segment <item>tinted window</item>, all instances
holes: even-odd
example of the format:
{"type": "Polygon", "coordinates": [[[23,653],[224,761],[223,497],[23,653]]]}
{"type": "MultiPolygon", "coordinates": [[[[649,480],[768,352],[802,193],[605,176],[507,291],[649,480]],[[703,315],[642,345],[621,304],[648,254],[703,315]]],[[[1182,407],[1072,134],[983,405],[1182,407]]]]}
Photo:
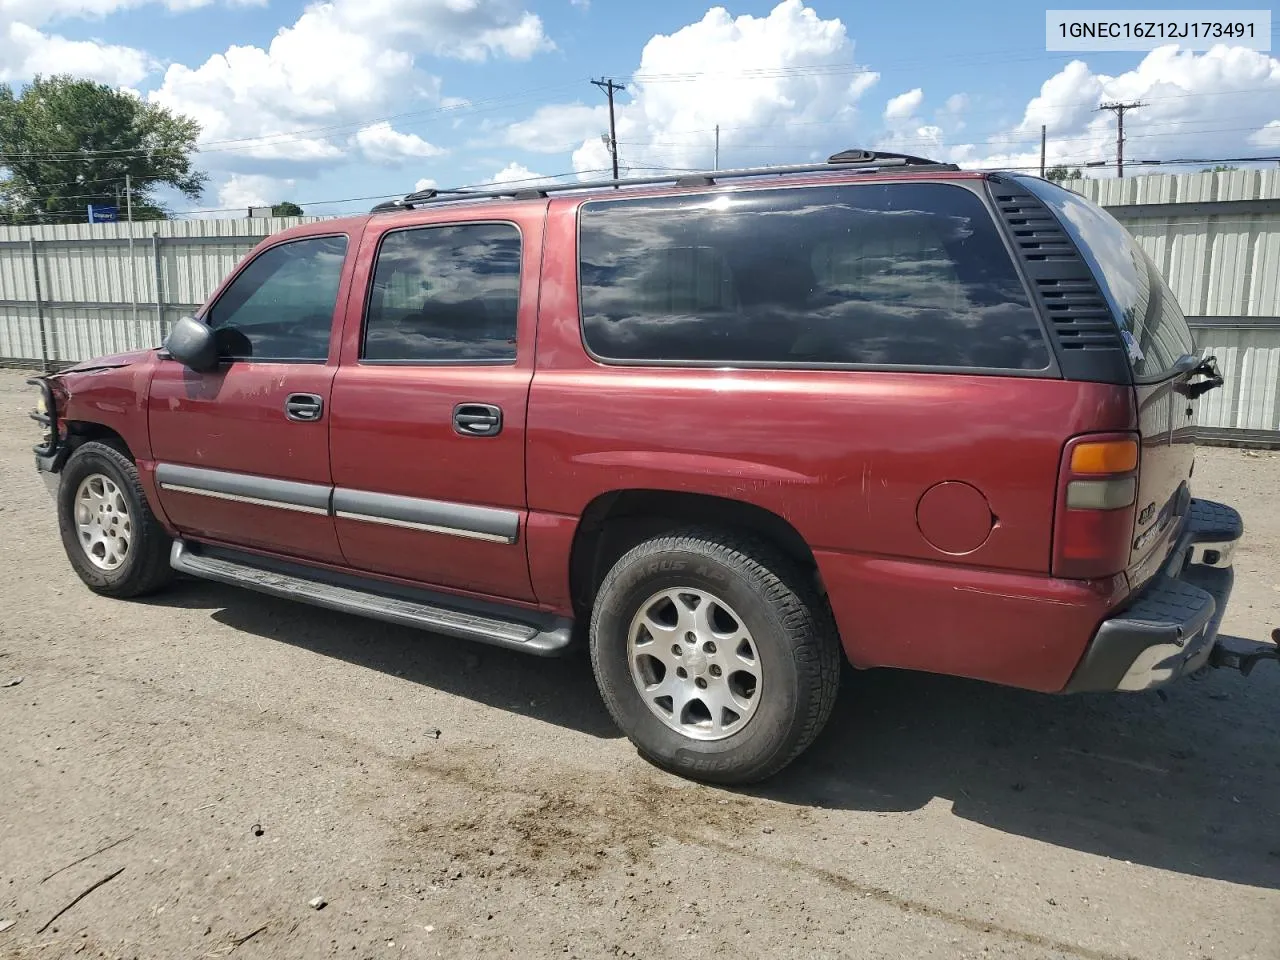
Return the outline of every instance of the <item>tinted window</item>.
{"type": "Polygon", "coordinates": [[[1024,183],[1051,206],[1085,257],[1121,326],[1132,366],[1136,375],[1143,379],[1157,379],[1168,373],[1182,355],[1196,353],[1193,337],[1175,297],[1158,269],[1126,229],[1106,211],[1073,192],[1044,181],[1024,178],[1024,183]]]}
{"type": "Polygon", "coordinates": [[[397,231],[384,238],[377,260],[367,318],[363,357],[372,360],[415,361],[508,362],[515,360],[520,264],[520,234],[510,224],[473,224],[397,231]]]}
{"type": "Polygon", "coordinates": [[[336,299],[347,245],[346,237],[323,237],[283,243],[260,254],[236,277],[211,310],[210,321],[221,356],[232,358],[321,360],[327,357],[336,299]]]}
{"type": "Polygon", "coordinates": [[[585,342],[594,354],[604,359],[749,363],[918,365],[1042,370],[1050,361],[1041,331],[1015,269],[981,200],[963,187],[933,183],[897,183],[772,190],[586,203],[581,212],[581,294],[585,342]]]}

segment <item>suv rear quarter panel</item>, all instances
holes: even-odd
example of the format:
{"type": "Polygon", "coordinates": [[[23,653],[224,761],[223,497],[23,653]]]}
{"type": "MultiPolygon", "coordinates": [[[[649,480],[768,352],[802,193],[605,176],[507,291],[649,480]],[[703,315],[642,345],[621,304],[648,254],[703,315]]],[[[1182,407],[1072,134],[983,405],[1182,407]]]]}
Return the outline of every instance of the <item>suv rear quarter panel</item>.
{"type": "Polygon", "coordinates": [[[1126,430],[1134,427],[1131,393],[1111,387],[1056,379],[860,370],[737,370],[600,364],[588,355],[580,335],[576,225],[578,200],[552,201],[543,264],[536,373],[530,395],[528,480],[531,574],[540,601],[568,605],[568,551],[577,519],[593,499],[612,490],[635,489],[693,492],[752,503],[787,520],[812,547],[850,658],[858,666],[888,665],[949,672],[1046,690],[1061,689],[1099,618],[1116,602],[1124,580],[1079,585],[1048,579],[1055,486],[1064,439],[1089,430],[1126,430]],[[926,490],[943,481],[960,481],[981,490],[995,519],[986,541],[965,553],[949,553],[924,538],[916,509],[926,490]]]}

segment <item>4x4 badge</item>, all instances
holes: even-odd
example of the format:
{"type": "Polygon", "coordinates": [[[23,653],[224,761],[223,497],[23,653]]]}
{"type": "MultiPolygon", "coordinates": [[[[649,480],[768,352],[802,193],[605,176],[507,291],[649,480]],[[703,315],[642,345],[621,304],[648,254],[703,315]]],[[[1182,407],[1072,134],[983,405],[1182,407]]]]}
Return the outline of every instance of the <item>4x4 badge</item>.
{"type": "Polygon", "coordinates": [[[1142,509],[1138,517],[1138,521],[1139,525],[1144,525],[1150,521],[1155,511],[1155,503],[1153,502],[1142,509]]]}

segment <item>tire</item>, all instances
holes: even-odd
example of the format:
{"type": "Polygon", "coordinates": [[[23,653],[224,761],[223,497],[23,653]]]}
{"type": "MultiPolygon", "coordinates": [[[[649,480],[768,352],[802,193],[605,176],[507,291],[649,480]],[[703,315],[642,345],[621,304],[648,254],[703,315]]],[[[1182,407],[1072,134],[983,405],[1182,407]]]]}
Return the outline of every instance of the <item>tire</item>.
{"type": "Polygon", "coordinates": [[[694,779],[726,785],[758,782],[778,772],[811,745],[831,715],[839,686],[842,656],[835,625],[824,599],[797,566],[765,542],[719,531],[692,528],[650,540],[624,554],[606,576],[594,604],[589,640],[593,668],[601,694],[615,722],[646,759],[663,769],[694,779]],[[709,626],[711,638],[724,638],[711,653],[698,654],[709,626]],[[668,682],[682,668],[687,675],[668,682]],[[712,605],[699,621],[704,602],[712,605]],[[688,688],[701,680],[710,686],[688,688]]]}
{"type": "Polygon", "coordinates": [[[171,541],[149,506],[133,462],[116,448],[97,442],[86,442],[75,450],[63,468],[57,495],[58,519],[62,543],[73,568],[85,584],[96,593],[117,598],[137,597],[156,591],[168,583],[174,574],[168,562],[171,541]],[[98,526],[87,533],[82,530],[80,521],[98,515],[98,526]],[[78,514],[78,502],[84,495],[86,508],[78,514]],[[110,536],[96,536],[105,530],[110,536]]]}

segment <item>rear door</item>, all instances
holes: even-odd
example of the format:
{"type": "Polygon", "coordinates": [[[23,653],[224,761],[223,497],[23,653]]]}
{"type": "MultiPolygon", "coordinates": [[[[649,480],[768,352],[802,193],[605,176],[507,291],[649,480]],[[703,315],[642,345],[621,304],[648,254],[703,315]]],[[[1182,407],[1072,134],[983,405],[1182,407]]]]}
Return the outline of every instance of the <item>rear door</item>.
{"type": "Polygon", "coordinates": [[[1128,570],[1135,587],[1152,574],[1180,531],[1175,509],[1192,472],[1195,453],[1195,415],[1198,402],[1187,388],[1197,361],[1194,339],[1176,299],[1159,270],[1126,229],[1109,213],[1074,193],[1045,182],[1027,179],[1023,182],[1052,207],[1090,267],[1120,326],[1135,385],[1141,445],[1136,521],[1128,570]]]}
{"type": "Polygon", "coordinates": [[[334,383],[331,431],[335,521],[341,548],[352,567],[434,586],[514,600],[533,600],[524,540],[526,516],[525,457],[526,406],[533,370],[537,299],[537,275],[546,202],[504,204],[498,217],[486,218],[484,211],[434,211],[415,224],[372,222],[365,238],[340,367],[334,383]]]}
{"type": "Polygon", "coordinates": [[[343,302],[350,282],[346,234],[287,240],[258,252],[221,291],[202,319],[213,327],[223,361],[215,371],[200,374],[173,360],[162,360],[150,385],[149,426],[161,504],[177,529],[193,537],[335,563],[343,561],[328,506],[332,480],[329,453],[329,423],[332,383],[337,367],[336,304],[343,302]]]}

